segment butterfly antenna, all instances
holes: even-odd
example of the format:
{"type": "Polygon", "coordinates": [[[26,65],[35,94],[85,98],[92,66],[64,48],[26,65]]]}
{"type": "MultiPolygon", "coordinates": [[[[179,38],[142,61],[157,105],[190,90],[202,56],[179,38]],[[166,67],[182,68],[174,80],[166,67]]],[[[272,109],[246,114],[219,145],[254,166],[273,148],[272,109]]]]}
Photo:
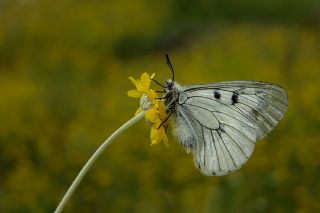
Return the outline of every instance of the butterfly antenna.
{"type": "Polygon", "coordinates": [[[172,81],[174,81],[174,71],[173,67],[169,58],[169,55],[167,54],[165,55],[167,64],[172,72],[172,81]]]}
{"type": "Polygon", "coordinates": [[[155,82],[157,84],[163,88],[167,88],[167,87],[163,85],[156,80],[152,78],[150,79],[155,82]]]}

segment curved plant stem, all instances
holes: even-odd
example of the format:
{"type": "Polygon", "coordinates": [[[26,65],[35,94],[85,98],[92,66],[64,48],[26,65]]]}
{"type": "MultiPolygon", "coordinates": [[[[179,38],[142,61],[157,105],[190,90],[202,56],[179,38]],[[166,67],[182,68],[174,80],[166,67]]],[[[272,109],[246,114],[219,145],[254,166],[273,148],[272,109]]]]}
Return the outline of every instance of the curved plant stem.
{"type": "Polygon", "coordinates": [[[66,203],[70,198],[71,196],[82,180],[84,176],[88,171],[99,156],[101,155],[108,145],[112,143],[115,138],[116,138],[127,129],[137,122],[138,121],[142,119],[144,115],[144,112],[142,111],[127,122],[123,125],[117,130],[105,141],[104,141],[91,157],[86,163],[77,176],[60,202],[58,206],[55,211],[55,213],[60,213],[63,209],[66,203]]]}

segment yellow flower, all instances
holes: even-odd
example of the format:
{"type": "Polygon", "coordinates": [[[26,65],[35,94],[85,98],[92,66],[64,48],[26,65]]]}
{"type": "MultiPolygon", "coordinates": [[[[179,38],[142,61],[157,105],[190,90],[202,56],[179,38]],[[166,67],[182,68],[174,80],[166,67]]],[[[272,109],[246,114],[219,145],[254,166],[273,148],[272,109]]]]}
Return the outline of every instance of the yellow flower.
{"type": "Polygon", "coordinates": [[[143,73],[140,78],[140,80],[136,80],[130,76],[129,79],[135,85],[137,89],[135,90],[129,90],[127,94],[128,94],[129,97],[140,98],[141,98],[142,95],[145,94],[147,95],[149,99],[154,100],[157,96],[156,92],[154,90],[150,89],[149,89],[151,81],[155,74],[152,74],[151,77],[146,73],[143,73]]]}
{"type": "Polygon", "coordinates": [[[165,129],[162,125],[159,129],[151,128],[150,139],[151,137],[151,145],[154,145],[160,143],[162,140],[164,143],[167,147],[169,146],[168,139],[166,134],[165,129]]]}
{"type": "Polygon", "coordinates": [[[145,113],[145,117],[151,124],[151,131],[150,133],[151,145],[157,144],[163,141],[167,147],[168,145],[168,139],[166,135],[166,129],[169,123],[165,122],[166,116],[164,109],[164,104],[160,100],[156,100],[156,102],[151,109],[147,110],[145,113]]]}
{"type": "Polygon", "coordinates": [[[140,113],[142,110],[141,106],[142,107],[144,108],[143,110],[150,108],[150,106],[155,99],[158,98],[158,97],[155,91],[149,88],[150,86],[151,80],[154,76],[156,74],[152,74],[151,77],[146,73],[143,73],[140,78],[140,80],[136,80],[130,76],[129,79],[136,87],[136,90],[130,90],[126,93],[130,97],[136,98],[140,98],[140,106],[135,113],[136,114],[140,113]]]}
{"type": "Polygon", "coordinates": [[[163,102],[159,99],[157,93],[153,90],[149,88],[150,86],[151,80],[154,76],[154,74],[150,77],[147,73],[143,73],[140,78],[140,80],[136,80],[130,76],[129,78],[136,87],[136,90],[132,90],[128,91],[128,97],[140,98],[140,108],[136,111],[136,115],[143,110],[145,111],[145,117],[148,122],[151,126],[150,137],[151,141],[151,145],[157,144],[163,141],[167,147],[168,145],[168,139],[166,134],[166,130],[168,123],[166,120],[167,116],[165,106],[163,102]]]}

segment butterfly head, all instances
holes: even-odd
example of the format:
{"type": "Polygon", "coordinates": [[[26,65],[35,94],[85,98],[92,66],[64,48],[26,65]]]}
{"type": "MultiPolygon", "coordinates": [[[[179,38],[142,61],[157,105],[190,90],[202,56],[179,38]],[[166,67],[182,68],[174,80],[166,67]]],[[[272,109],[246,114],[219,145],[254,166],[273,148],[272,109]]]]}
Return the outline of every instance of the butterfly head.
{"type": "Polygon", "coordinates": [[[172,90],[173,90],[174,84],[173,80],[169,79],[167,81],[166,79],[165,86],[166,86],[165,91],[168,92],[172,90]]]}
{"type": "Polygon", "coordinates": [[[169,108],[174,108],[174,107],[176,103],[179,99],[179,96],[183,89],[183,87],[179,85],[179,84],[174,81],[170,79],[166,81],[165,84],[166,87],[164,89],[165,93],[164,98],[165,96],[165,103],[168,109],[169,108]]]}

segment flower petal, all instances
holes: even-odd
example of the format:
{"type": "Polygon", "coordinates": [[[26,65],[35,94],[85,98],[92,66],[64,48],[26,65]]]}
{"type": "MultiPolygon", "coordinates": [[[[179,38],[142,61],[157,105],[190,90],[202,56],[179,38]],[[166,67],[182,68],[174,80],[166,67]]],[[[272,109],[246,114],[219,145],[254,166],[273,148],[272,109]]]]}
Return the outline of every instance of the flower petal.
{"type": "Polygon", "coordinates": [[[142,91],[134,90],[129,90],[127,93],[128,96],[131,97],[140,98],[143,94],[143,92],[142,91]]]}
{"type": "Polygon", "coordinates": [[[142,91],[148,92],[146,91],[149,90],[151,80],[149,75],[147,73],[144,73],[141,75],[140,82],[139,81],[140,85],[139,85],[142,91]]]}
{"type": "Polygon", "coordinates": [[[158,99],[158,96],[156,92],[152,89],[149,89],[147,92],[148,97],[151,101],[156,100],[157,97],[158,99]]]}
{"type": "Polygon", "coordinates": [[[166,137],[165,129],[162,127],[158,129],[152,128],[151,129],[150,137],[151,139],[151,145],[154,145],[159,143],[163,141],[167,147],[169,145],[167,135],[166,137]]]}
{"type": "Polygon", "coordinates": [[[129,80],[136,86],[139,82],[132,77],[129,77],[129,80]]]}
{"type": "Polygon", "coordinates": [[[164,131],[163,139],[162,139],[166,147],[169,147],[169,144],[167,136],[165,132],[165,130],[163,127],[164,131]]]}
{"type": "Polygon", "coordinates": [[[151,128],[150,137],[151,141],[151,145],[154,145],[159,143],[160,142],[160,138],[159,133],[157,129],[151,128]]]}
{"type": "Polygon", "coordinates": [[[158,123],[160,120],[158,114],[158,112],[153,108],[150,109],[145,112],[145,118],[150,121],[150,122],[154,124],[154,123],[158,123]]]}

